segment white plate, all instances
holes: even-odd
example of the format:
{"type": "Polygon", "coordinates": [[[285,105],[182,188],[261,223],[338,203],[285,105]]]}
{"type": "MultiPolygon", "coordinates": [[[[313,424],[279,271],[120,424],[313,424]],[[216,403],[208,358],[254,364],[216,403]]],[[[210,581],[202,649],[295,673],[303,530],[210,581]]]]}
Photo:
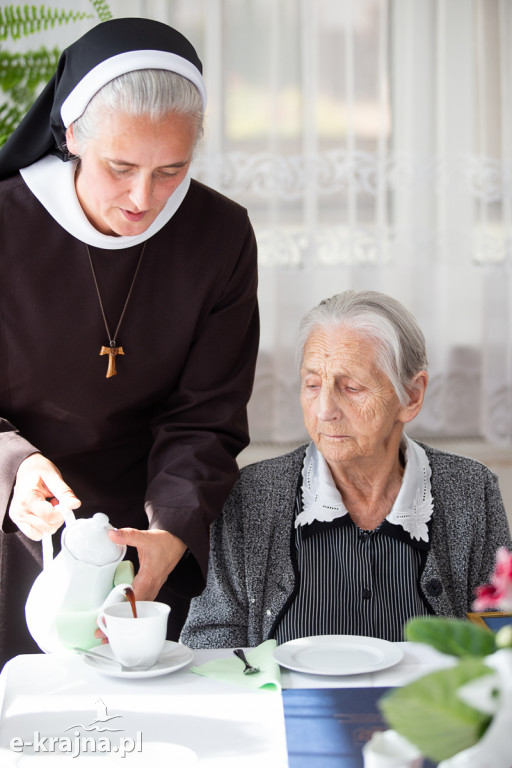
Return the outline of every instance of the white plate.
{"type": "MultiPolygon", "coordinates": [[[[82,656],[84,663],[99,672],[106,675],[128,679],[141,678],[146,678],[164,675],[178,670],[185,666],[193,660],[193,651],[186,646],[173,641],[166,640],[164,647],[157,661],[153,666],[146,670],[123,670],[117,667],[113,663],[111,667],[99,660],[97,661],[91,657],[82,656]]],[[[102,656],[106,659],[115,660],[110,647],[107,643],[103,645],[94,647],[94,653],[102,656]]]]}
{"type": "Polygon", "coordinates": [[[295,639],[275,648],[273,655],[279,665],[294,671],[322,675],[349,675],[372,672],[389,667],[399,662],[403,656],[403,650],[395,643],[372,637],[349,635],[321,635],[295,639]]]}

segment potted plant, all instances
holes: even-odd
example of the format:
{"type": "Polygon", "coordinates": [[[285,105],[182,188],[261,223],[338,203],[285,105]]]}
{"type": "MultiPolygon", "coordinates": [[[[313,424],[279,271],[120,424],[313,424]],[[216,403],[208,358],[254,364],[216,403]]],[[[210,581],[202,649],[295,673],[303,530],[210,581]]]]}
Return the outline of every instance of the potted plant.
{"type": "MultiPolygon", "coordinates": [[[[512,624],[502,627],[496,634],[469,621],[428,617],[409,620],[405,628],[406,640],[429,644],[441,652],[456,657],[453,667],[433,672],[401,688],[394,689],[379,700],[379,707],[392,730],[375,736],[367,746],[365,758],[368,765],[386,765],[384,758],[379,764],[378,753],[404,755],[402,765],[421,765],[421,756],[437,762],[440,768],[512,768],[512,624]]],[[[501,547],[497,553],[495,570],[490,583],[478,588],[474,605],[474,611],[493,609],[512,611],[512,553],[501,547]]]]}
{"type": "Polygon", "coordinates": [[[88,0],[94,13],[82,12],[71,9],[53,9],[43,5],[4,5],[0,7],[0,144],[3,145],[37,96],[41,87],[47,83],[55,71],[61,51],[57,48],[49,49],[42,45],[34,50],[23,51],[9,50],[5,47],[5,41],[10,40],[16,42],[23,38],[56,26],[75,22],[87,19],[104,21],[113,17],[108,4],[102,0],[88,0]]]}

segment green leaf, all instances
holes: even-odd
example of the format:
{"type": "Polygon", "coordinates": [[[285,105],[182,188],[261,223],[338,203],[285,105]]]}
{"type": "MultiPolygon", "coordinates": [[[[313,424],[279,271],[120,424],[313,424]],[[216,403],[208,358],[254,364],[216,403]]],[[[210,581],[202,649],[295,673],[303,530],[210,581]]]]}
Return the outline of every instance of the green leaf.
{"type": "Polygon", "coordinates": [[[378,705],[389,725],[418,748],[425,757],[438,762],[474,745],[481,737],[491,720],[489,716],[470,707],[460,700],[457,695],[457,689],[466,683],[493,672],[478,659],[468,658],[463,660],[455,667],[434,672],[404,687],[395,689],[380,699],[378,705]]]}
{"type": "MultiPolygon", "coordinates": [[[[11,52],[2,49],[2,40],[12,40],[16,42],[22,38],[58,25],[71,24],[85,19],[94,20],[94,14],[74,10],[71,0],[69,9],[52,9],[43,5],[13,4],[0,3],[0,89],[2,96],[0,103],[0,146],[3,145],[44,86],[55,72],[60,51],[55,48],[51,51],[46,50],[44,46],[35,51],[11,52]]],[[[106,0],[88,0],[101,22],[114,17],[106,0]]]]}
{"type": "Polygon", "coordinates": [[[91,3],[96,10],[97,14],[101,21],[105,21],[114,18],[108,4],[102,0],[90,0],[91,3]]]}
{"type": "Polygon", "coordinates": [[[4,144],[11,133],[19,122],[22,116],[22,114],[18,108],[4,104],[0,104],[0,147],[4,144]]]}
{"type": "Polygon", "coordinates": [[[10,37],[14,40],[60,25],[85,19],[92,19],[92,15],[85,12],[79,12],[72,10],[44,8],[46,6],[39,6],[23,4],[10,4],[0,8],[0,39],[6,39],[10,37]]]}
{"type": "Polygon", "coordinates": [[[450,619],[445,619],[437,617],[413,618],[405,625],[405,638],[410,641],[424,643],[432,646],[443,653],[459,657],[465,657],[469,656],[482,657],[492,654],[496,649],[494,634],[488,630],[466,620],[450,619]]]}
{"type": "Polygon", "coordinates": [[[50,51],[43,46],[34,51],[28,51],[23,53],[0,50],[0,87],[3,91],[8,93],[18,89],[24,89],[30,92],[34,99],[36,88],[46,84],[56,70],[60,51],[56,48],[50,51]]]}

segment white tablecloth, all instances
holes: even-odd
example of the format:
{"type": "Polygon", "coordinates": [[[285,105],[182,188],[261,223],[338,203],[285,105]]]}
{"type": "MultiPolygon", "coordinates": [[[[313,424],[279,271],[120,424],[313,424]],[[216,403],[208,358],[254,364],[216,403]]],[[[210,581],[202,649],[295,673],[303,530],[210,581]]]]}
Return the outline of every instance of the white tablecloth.
{"type": "MultiPolygon", "coordinates": [[[[77,766],[96,765],[101,768],[111,765],[182,768],[192,765],[211,768],[284,768],[288,765],[281,693],[254,691],[192,673],[188,667],[164,676],[147,679],[127,680],[107,676],[93,670],[74,654],[50,655],[37,654],[19,656],[7,663],[0,677],[0,768],[31,766],[35,759],[45,759],[39,766],[77,766]],[[94,731],[97,752],[93,755],[80,740],[94,731]]],[[[425,646],[401,642],[405,657],[394,667],[371,674],[329,677],[282,671],[283,688],[400,686],[421,675],[451,661],[425,646]]],[[[192,666],[231,654],[231,649],[195,651],[192,666]]]]}

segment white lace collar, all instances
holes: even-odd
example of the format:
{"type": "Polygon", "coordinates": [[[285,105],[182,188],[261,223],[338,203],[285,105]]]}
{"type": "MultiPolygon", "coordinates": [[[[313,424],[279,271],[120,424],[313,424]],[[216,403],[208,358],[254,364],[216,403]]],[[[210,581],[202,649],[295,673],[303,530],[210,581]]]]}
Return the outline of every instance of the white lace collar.
{"type": "Polygon", "coordinates": [[[114,250],[126,248],[144,242],[157,232],[170,220],[185,198],[190,184],[190,178],[188,174],[170,197],[163,209],[145,232],[135,236],[112,236],[101,233],[89,222],[80,205],[75,191],[74,178],[75,164],[71,161],[65,162],[53,155],[46,155],[42,159],[20,171],[25,183],[53,218],[69,233],[79,240],[95,247],[114,250]]]}
{"type": "MultiPolygon", "coordinates": [[[[405,468],[401,487],[393,506],[386,519],[389,523],[400,526],[414,539],[428,541],[428,529],[427,524],[431,517],[433,510],[430,479],[431,471],[427,456],[423,448],[406,436],[402,434],[401,447],[405,462],[405,468]]],[[[295,526],[308,524],[314,521],[328,522],[348,514],[327,463],[314,444],[310,443],[307,448],[302,469],[303,483],[302,487],[303,497],[303,510],[295,519],[295,526]]]]}

